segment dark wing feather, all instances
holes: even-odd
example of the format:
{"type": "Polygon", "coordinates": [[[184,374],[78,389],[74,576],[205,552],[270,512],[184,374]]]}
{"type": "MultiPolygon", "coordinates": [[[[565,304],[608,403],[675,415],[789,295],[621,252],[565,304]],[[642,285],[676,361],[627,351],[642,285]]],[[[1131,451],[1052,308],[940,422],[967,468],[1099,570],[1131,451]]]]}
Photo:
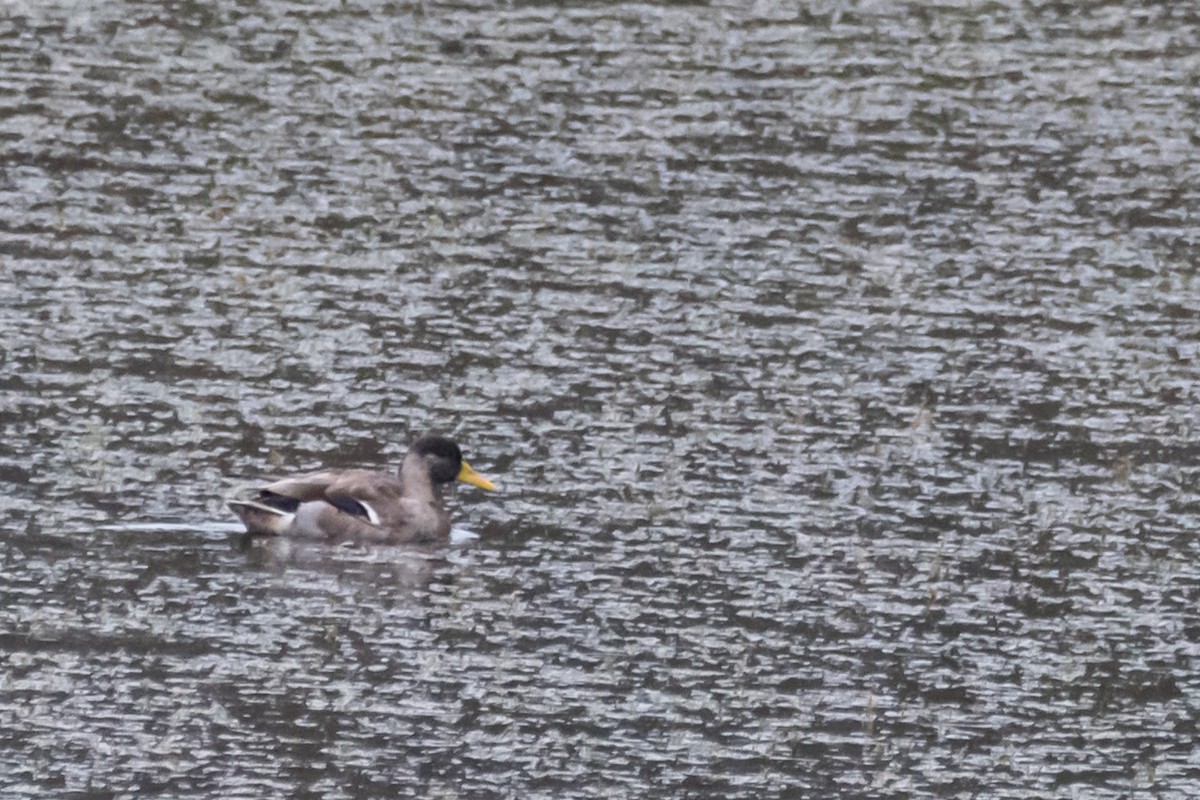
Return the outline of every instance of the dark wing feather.
{"type": "Polygon", "coordinates": [[[337,482],[344,472],[334,470],[327,470],[283,479],[270,484],[261,489],[260,496],[265,497],[270,497],[274,496],[288,498],[300,502],[306,502],[324,499],[326,491],[329,487],[337,482]]]}
{"type": "Polygon", "coordinates": [[[340,473],[335,481],[325,489],[323,496],[324,500],[342,511],[364,519],[377,523],[390,516],[389,511],[395,507],[402,494],[402,485],[398,477],[390,474],[363,470],[351,470],[340,473]]]}

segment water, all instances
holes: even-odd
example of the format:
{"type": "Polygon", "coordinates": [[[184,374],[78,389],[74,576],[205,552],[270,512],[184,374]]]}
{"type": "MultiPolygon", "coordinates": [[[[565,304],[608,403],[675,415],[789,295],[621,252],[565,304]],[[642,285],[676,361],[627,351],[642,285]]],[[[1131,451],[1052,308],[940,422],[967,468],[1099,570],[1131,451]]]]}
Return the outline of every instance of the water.
{"type": "Polygon", "coordinates": [[[969,4],[925,8],[869,3],[686,5],[272,3],[8,5],[0,23],[0,463],[0,797],[651,797],[1193,797],[1200,788],[1196,409],[1198,344],[1196,94],[1200,18],[1188,5],[969,4]],[[441,552],[242,543],[223,499],[286,470],[396,463],[411,437],[432,430],[454,435],[502,493],[458,492],[454,519],[480,538],[441,552]]]}

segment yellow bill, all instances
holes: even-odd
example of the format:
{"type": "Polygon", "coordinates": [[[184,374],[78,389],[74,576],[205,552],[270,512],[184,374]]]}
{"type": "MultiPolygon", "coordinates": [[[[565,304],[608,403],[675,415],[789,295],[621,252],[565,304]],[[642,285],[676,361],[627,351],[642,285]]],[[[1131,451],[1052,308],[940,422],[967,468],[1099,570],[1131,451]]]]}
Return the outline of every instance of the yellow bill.
{"type": "Polygon", "coordinates": [[[461,468],[457,476],[457,480],[474,486],[487,491],[494,491],[496,488],[494,484],[471,468],[464,460],[461,464],[461,468]]]}

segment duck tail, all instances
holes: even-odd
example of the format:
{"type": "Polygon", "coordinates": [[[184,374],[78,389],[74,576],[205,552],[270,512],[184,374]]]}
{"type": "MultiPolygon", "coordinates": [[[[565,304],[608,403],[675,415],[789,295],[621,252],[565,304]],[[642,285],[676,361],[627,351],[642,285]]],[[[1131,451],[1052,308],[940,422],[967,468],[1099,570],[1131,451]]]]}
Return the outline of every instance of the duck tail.
{"type": "Polygon", "coordinates": [[[285,534],[295,521],[295,513],[256,501],[228,500],[227,505],[241,519],[250,535],[263,535],[276,536],[285,534]]]}

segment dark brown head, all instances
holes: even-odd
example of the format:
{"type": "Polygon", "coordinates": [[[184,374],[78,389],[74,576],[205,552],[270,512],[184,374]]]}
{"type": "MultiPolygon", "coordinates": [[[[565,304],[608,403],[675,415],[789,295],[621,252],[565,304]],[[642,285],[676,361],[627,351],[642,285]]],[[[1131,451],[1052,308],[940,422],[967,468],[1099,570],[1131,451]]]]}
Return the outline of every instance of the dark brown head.
{"type": "Polygon", "coordinates": [[[461,450],[455,442],[445,437],[437,436],[425,436],[414,442],[410,448],[410,454],[420,457],[427,467],[431,480],[436,484],[443,484],[458,480],[489,491],[494,490],[495,486],[485,478],[474,471],[463,459],[461,450]]]}

